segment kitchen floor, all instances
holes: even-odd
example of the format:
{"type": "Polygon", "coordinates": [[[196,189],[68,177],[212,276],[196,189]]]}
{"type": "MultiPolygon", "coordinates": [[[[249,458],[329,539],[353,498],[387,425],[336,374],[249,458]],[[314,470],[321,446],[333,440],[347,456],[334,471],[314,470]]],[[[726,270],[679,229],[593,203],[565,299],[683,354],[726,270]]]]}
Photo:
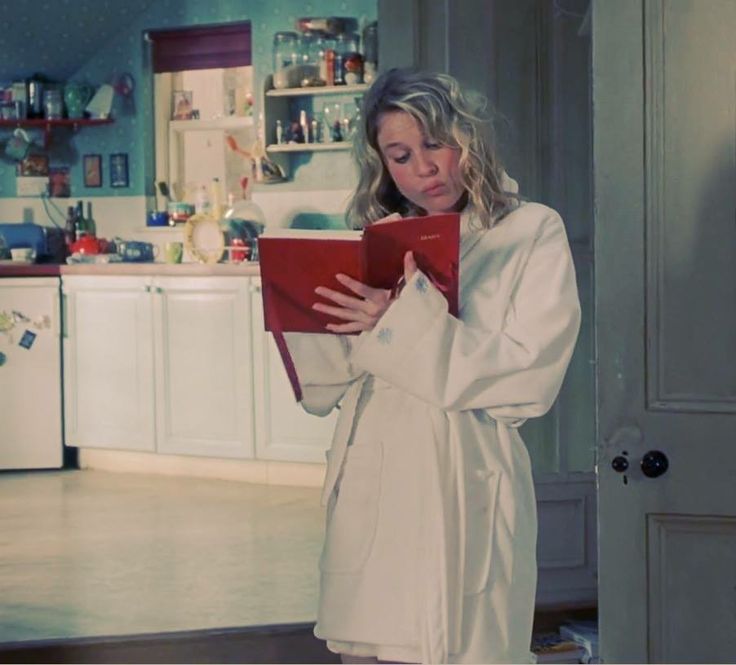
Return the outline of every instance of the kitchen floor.
{"type": "Polygon", "coordinates": [[[71,637],[118,635],[315,621],[319,559],[323,531],[323,510],[319,504],[320,489],[259,485],[237,482],[83,470],[0,472],[0,642],[71,637]]]}

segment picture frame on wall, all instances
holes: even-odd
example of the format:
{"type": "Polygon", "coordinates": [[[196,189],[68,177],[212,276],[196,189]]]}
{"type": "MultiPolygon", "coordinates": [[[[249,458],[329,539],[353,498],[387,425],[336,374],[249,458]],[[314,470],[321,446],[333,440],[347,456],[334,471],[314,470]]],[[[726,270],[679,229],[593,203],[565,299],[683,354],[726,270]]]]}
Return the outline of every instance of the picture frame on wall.
{"type": "Polygon", "coordinates": [[[110,155],[110,186],[114,188],[129,187],[128,157],[127,153],[115,153],[110,155]]]}
{"type": "Polygon", "coordinates": [[[188,120],[193,119],[193,95],[192,91],[180,90],[175,90],[172,94],[172,120],[188,120]]]}
{"type": "Polygon", "coordinates": [[[83,160],[84,186],[88,188],[93,188],[102,187],[102,156],[99,154],[87,154],[83,156],[83,160]]]}

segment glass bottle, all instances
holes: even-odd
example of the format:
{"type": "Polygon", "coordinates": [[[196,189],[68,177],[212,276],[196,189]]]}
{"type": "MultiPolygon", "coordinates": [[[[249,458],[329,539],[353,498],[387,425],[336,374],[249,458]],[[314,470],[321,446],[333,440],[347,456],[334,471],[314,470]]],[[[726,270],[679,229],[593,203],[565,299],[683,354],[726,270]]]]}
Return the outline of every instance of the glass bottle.
{"type": "Polygon", "coordinates": [[[64,229],[65,241],[67,248],[70,248],[72,244],[76,241],[76,218],[74,206],[68,206],[67,211],[67,216],[64,229]]]}
{"type": "Polygon", "coordinates": [[[87,216],[85,220],[86,224],[87,233],[92,236],[96,236],[96,223],[93,217],[92,209],[92,205],[91,201],[88,201],[87,206],[87,216]]]}
{"type": "Polygon", "coordinates": [[[83,203],[80,199],[76,205],[75,218],[75,232],[76,240],[80,239],[87,234],[86,221],[83,214],[83,203]]]}

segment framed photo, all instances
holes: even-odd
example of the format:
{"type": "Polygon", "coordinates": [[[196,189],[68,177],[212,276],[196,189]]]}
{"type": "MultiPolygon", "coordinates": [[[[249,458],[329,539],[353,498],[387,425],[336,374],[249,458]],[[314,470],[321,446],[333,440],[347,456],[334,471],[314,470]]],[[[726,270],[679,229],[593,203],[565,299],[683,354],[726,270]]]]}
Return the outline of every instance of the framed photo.
{"type": "Polygon", "coordinates": [[[102,157],[98,154],[88,154],[83,156],[84,186],[89,188],[102,187],[102,157]]]}
{"type": "Polygon", "coordinates": [[[172,120],[188,120],[193,118],[192,91],[173,91],[172,96],[172,120]]]}
{"type": "Polygon", "coordinates": [[[49,167],[49,195],[52,197],[71,197],[70,168],[65,166],[61,166],[59,167],[49,167]]]}
{"type": "Polygon", "coordinates": [[[115,153],[110,155],[110,186],[114,188],[129,186],[128,157],[127,153],[115,153]]]}
{"type": "Polygon", "coordinates": [[[20,176],[40,177],[49,176],[49,159],[47,155],[33,154],[34,155],[29,155],[18,164],[17,171],[20,176]]]}

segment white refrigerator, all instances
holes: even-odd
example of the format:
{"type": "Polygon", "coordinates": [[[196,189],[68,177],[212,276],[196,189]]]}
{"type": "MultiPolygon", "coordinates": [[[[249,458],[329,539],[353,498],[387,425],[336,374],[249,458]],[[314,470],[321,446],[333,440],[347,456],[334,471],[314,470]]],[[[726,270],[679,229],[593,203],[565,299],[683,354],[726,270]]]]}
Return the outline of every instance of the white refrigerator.
{"type": "Polygon", "coordinates": [[[58,277],[0,278],[0,470],[59,468],[63,465],[60,282],[58,277]]]}

